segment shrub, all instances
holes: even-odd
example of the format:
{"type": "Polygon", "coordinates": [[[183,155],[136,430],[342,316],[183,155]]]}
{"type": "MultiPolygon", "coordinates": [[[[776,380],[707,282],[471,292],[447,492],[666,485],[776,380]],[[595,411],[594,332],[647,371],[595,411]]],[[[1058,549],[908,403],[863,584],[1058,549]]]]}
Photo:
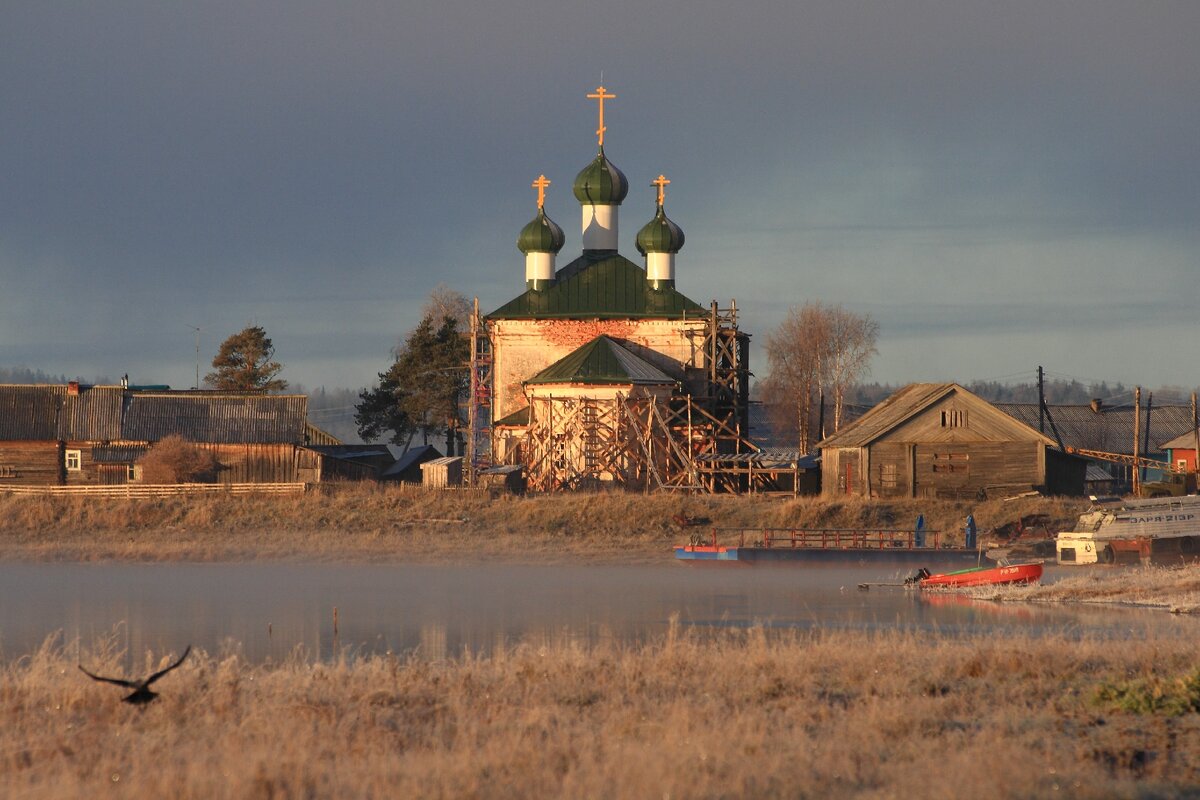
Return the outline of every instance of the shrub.
{"type": "Polygon", "coordinates": [[[147,483],[156,484],[191,483],[213,483],[221,466],[213,453],[177,435],[171,435],[159,441],[138,461],[142,468],[142,480],[147,483]]]}

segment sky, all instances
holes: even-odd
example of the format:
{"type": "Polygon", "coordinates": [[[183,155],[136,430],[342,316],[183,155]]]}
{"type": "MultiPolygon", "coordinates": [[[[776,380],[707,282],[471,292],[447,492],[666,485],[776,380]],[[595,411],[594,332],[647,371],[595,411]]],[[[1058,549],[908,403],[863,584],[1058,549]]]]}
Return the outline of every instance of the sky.
{"type": "Polygon", "coordinates": [[[601,83],[618,97],[606,104],[606,153],[631,181],[620,215],[621,252],[640,264],[632,239],[654,212],[653,177],[668,176],[667,213],[687,234],[677,261],[677,288],[700,303],[737,299],[742,328],[753,335],[752,370],[766,375],[765,339],[791,307],[817,300],[873,316],[881,331],[869,379],[890,382],[1030,378],[1040,363],[1054,376],[1153,385],[1197,385],[1200,245],[1200,2],[797,0],[412,2],[62,2],[6,3],[0,35],[0,363],[87,378],[128,374],[134,383],[194,384],[198,327],[202,375],[223,338],[252,323],[266,328],[289,381],[310,388],[368,386],[388,366],[393,345],[415,325],[427,294],[441,282],[492,309],[524,291],[524,262],[514,240],[537,209],[533,178],[550,177],[546,209],[568,234],[560,265],[580,252],[579,210],[569,184],[595,154],[596,103],[584,97],[601,83]]]}

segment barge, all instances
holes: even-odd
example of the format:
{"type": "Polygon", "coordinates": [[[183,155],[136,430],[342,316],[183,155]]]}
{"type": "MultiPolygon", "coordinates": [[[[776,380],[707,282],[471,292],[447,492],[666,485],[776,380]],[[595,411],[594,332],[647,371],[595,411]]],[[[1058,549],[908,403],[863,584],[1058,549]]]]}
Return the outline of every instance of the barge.
{"type": "Polygon", "coordinates": [[[897,562],[916,565],[965,566],[977,564],[982,554],[976,549],[942,546],[937,531],[904,530],[751,528],[713,529],[709,537],[693,536],[689,543],[675,548],[675,559],[688,564],[727,564],[850,563],[897,562]]]}

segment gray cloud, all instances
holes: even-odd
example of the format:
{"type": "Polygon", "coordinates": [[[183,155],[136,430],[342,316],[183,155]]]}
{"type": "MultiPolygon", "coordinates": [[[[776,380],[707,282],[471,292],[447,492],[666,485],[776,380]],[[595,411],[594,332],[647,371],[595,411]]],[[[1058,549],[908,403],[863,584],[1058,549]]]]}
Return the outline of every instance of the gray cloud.
{"type": "Polygon", "coordinates": [[[553,179],[548,208],[568,233],[567,253],[579,247],[570,181],[593,153],[594,108],[582,96],[603,77],[620,96],[610,107],[608,152],[634,186],[622,212],[624,250],[633,256],[632,234],[654,208],[648,181],[662,171],[673,179],[667,210],[689,234],[680,262],[681,288],[698,299],[737,297],[748,327],[762,334],[792,305],[816,298],[872,311],[887,337],[874,371],[892,381],[918,376],[935,352],[944,375],[966,379],[1005,372],[988,364],[1056,351],[1063,360],[1092,359],[1097,373],[1133,380],[1189,383],[1200,356],[1134,348],[1122,343],[1179,330],[1194,303],[1200,182],[1197,31],[1200,5],[1169,2],[866,2],[637,3],[449,2],[408,8],[385,3],[234,2],[176,6],[157,3],[37,3],[7,8],[0,36],[0,176],[0,362],[30,364],[54,372],[119,374],[133,363],[150,378],[189,385],[194,367],[189,323],[213,331],[205,347],[254,318],[269,329],[292,378],[309,385],[370,382],[430,288],[443,281],[495,307],[523,288],[515,234],[533,213],[532,178],[543,171],[553,179]]]}

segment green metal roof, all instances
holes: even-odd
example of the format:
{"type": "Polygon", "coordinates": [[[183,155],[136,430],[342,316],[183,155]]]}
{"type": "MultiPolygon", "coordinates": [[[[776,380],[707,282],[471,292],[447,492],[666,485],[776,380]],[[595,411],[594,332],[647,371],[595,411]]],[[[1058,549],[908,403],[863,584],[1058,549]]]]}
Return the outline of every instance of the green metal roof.
{"type": "Polygon", "coordinates": [[[581,319],[673,318],[705,314],[705,309],[672,287],[655,289],[648,284],[645,271],[633,262],[611,251],[586,251],[581,257],[563,267],[556,273],[556,284],[540,290],[529,290],[487,315],[492,319],[529,319],[552,318],[581,319]]]}
{"type": "Polygon", "coordinates": [[[606,335],[602,335],[584,345],[527,380],[525,384],[582,384],[586,385],[607,384],[611,385],[646,384],[658,385],[677,383],[670,376],[624,347],[606,335]]]}
{"type": "Polygon", "coordinates": [[[516,411],[494,422],[492,427],[521,426],[527,426],[529,423],[529,406],[524,406],[516,411]]]}

